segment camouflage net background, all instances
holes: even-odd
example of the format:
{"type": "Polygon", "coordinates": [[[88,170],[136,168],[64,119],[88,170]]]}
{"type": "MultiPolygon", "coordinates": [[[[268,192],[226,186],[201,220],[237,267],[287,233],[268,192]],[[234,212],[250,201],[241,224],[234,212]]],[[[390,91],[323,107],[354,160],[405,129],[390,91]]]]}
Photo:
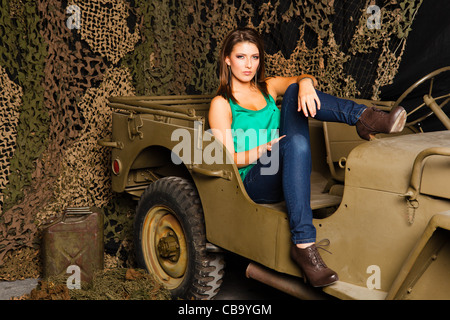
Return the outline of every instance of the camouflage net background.
{"type": "Polygon", "coordinates": [[[382,86],[391,83],[397,71],[415,15],[422,0],[365,1],[345,0],[293,0],[289,1],[195,0],[70,0],[1,0],[0,17],[0,281],[40,276],[39,261],[40,230],[49,219],[60,216],[67,206],[98,206],[105,212],[105,243],[113,243],[113,250],[107,255],[108,263],[119,266],[130,262],[119,253],[131,247],[131,224],[135,204],[125,196],[111,193],[109,177],[109,150],[97,145],[96,140],[110,137],[111,111],[106,104],[108,97],[118,95],[210,94],[215,92],[218,83],[216,59],[220,44],[228,32],[238,26],[251,26],[261,32],[266,42],[267,75],[289,75],[308,73],[318,77],[320,90],[342,97],[378,98],[382,86]],[[367,13],[367,8],[375,3],[380,9],[380,29],[369,29],[366,22],[374,13],[367,13]]]}

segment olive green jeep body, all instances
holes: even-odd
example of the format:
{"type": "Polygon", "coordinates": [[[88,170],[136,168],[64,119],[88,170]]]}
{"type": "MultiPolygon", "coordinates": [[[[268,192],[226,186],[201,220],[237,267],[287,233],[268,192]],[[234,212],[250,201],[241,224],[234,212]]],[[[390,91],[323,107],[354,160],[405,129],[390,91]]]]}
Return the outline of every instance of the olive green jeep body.
{"type": "MultiPolygon", "coordinates": [[[[201,299],[213,298],[219,288],[223,271],[222,251],[232,252],[251,260],[247,275],[302,298],[317,298],[319,293],[301,281],[302,274],[289,255],[291,243],[285,202],[265,205],[255,203],[248,197],[233,159],[220,142],[210,133],[207,118],[211,96],[167,96],[163,97],[110,97],[112,111],[112,139],[99,141],[101,145],[111,147],[112,190],[116,192],[127,192],[139,200],[136,213],[135,236],[138,263],[149,270],[178,297],[201,299]]],[[[450,130],[422,133],[415,129],[414,123],[408,123],[401,134],[380,136],[369,142],[360,139],[354,127],[338,123],[325,123],[309,119],[313,169],[311,177],[311,202],[317,234],[317,242],[326,239],[329,244],[322,256],[327,265],[338,273],[340,281],[320,291],[342,299],[450,299],[450,130]]],[[[377,102],[381,108],[390,108],[398,102],[377,102]]],[[[434,109],[436,101],[429,94],[427,106],[434,109]]],[[[371,106],[373,101],[357,100],[371,106]]]]}

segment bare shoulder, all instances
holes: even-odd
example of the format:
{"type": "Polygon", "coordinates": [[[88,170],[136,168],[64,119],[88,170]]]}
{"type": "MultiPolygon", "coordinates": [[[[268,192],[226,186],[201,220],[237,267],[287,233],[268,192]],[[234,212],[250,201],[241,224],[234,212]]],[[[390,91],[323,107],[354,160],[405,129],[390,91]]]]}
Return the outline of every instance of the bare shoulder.
{"type": "Polygon", "coordinates": [[[274,76],[276,77],[271,77],[266,80],[267,87],[267,91],[269,91],[269,94],[275,99],[280,95],[283,93],[283,89],[285,85],[284,82],[285,78],[284,77],[280,77],[274,76]]]}
{"type": "Polygon", "coordinates": [[[211,106],[224,105],[229,105],[228,101],[222,96],[220,95],[216,95],[211,101],[211,106]]]}
{"type": "Polygon", "coordinates": [[[212,112],[213,113],[218,113],[222,114],[226,113],[231,115],[231,111],[229,103],[225,98],[219,95],[214,97],[211,101],[210,106],[210,116],[212,112]]]}
{"type": "Polygon", "coordinates": [[[230,128],[232,120],[232,115],[231,108],[227,100],[221,96],[215,96],[211,101],[208,118],[209,123],[211,128],[216,128],[223,129],[230,128]]]}
{"type": "Polygon", "coordinates": [[[277,76],[269,78],[266,81],[268,91],[271,96],[275,99],[276,99],[276,97],[284,94],[285,90],[288,85],[290,81],[290,78],[284,77],[277,76]]]}

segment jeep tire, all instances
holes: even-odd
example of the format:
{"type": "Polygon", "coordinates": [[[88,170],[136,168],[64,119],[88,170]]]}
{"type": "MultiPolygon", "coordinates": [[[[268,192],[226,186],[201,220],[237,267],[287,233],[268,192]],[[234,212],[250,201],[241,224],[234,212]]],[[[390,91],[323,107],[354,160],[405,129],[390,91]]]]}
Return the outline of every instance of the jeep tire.
{"type": "Polygon", "coordinates": [[[173,299],[211,299],[218,293],[223,275],[224,261],[221,254],[206,252],[206,239],[203,212],[199,196],[194,184],[189,180],[177,177],[166,177],[158,180],[149,185],[142,195],[137,206],[134,224],[134,240],[138,267],[145,268],[150,273],[170,291],[173,299]]]}

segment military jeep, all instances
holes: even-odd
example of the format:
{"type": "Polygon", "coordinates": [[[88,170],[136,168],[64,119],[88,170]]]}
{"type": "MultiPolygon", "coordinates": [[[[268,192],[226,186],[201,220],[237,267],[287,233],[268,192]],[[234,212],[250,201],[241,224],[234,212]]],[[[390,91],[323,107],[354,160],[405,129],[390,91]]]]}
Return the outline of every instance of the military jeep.
{"type": "Polygon", "coordinates": [[[318,242],[327,242],[327,251],[322,254],[326,264],[339,274],[339,282],[319,290],[313,289],[302,281],[302,274],[288,254],[291,243],[285,203],[257,204],[248,197],[232,157],[221,143],[215,140],[209,129],[207,116],[211,95],[110,97],[109,104],[112,109],[112,138],[99,141],[99,145],[111,147],[112,191],[129,193],[138,201],[134,225],[134,232],[137,263],[151,273],[170,290],[173,296],[185,299],[211,299],[217,294],[224,272],[223,252],[232,252],[251,261],[246,272],[248,276],[303,299],[320,298],[324,294],[342,299],[450,299],[450,129],[450,120],[440,108],[449,100],[450,94],[434,98],[431,91],[434,75],[450,71],[450,66],[435,71],[415,83],[395,102],[356,100],[367,105],[376,105],[387,110],[397,105],[418,86],[430,82],[430,93],[425,95],[419,109],[429,109],[424,118],[434,113],[448,130],[421,133],[416,124],[423,119],[408,122],[403,132],[395,135],[381,135],[369,142],[360,139],[354,128],[345,124],[320,122],[309,119],[314,170],[311,176],[311,199],[318,242]]]}

